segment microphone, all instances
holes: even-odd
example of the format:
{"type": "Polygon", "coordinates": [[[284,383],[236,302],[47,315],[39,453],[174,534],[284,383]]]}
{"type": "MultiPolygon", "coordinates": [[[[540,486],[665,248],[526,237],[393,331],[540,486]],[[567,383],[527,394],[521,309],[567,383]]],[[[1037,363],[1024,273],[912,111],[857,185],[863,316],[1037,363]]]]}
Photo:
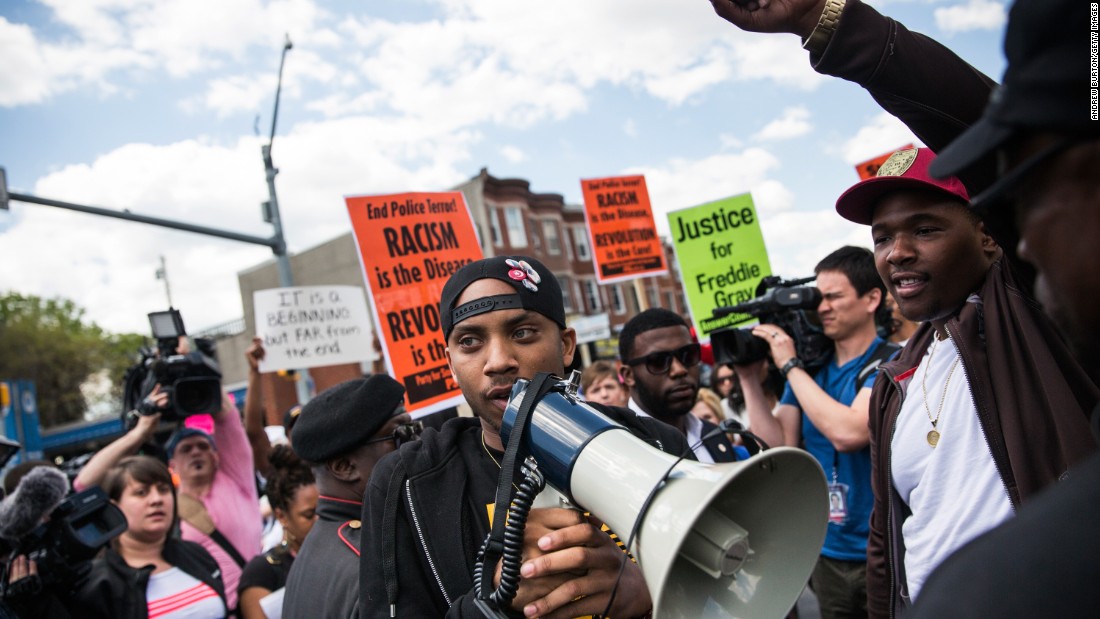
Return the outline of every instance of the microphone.
{"type": "Polygon", "coordinates": [[[69,489],[68,479],[60,470],[47,466],[40,466],[33,469],[24,476],[13,493],[0,502],[0,537],[12,542],[16,542],[35,529],[42,521],[65,497],[69,489]]]}
{"type": "Polygon", "coordinates": [[[743,427],[739,421],[731,418],[721,421],[717,426],[704,436],[692,448],[693,450],[705,441],[724,433],[738,434],[745,438],[744,446],[751,456],[755,456],[759,452],[768,450],[771,447],[761,438],[743,427]]]}

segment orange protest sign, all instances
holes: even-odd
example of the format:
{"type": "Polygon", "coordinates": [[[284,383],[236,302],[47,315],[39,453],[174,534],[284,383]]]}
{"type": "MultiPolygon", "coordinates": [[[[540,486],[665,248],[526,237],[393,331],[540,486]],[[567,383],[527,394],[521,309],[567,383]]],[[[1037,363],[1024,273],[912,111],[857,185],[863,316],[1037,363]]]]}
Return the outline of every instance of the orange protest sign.
{"type": "Polygon", "coordinates": [[[896,151],[914,148],[912,144],[908,144],[871,159],[858,164],[855,167],[861,181],[871,178],[876,176],[879,168],[896,151]]]}
{"type": "Polygon", "coordinates": [[[644,175],[581,180],[587,224],[596,274],[601,284],[640,277],[667,274],[667,267],[661,242],[658,237],[644,177],[644,175]]]}
{"type": "Polygon", "coordinates": [[[440,192],[347,197],[346,201],[388,370],[406,389],[406,409],[416,417],[462,403],[461,393],[448,368],[439,314],[439,302],[444,284],[457,269],[482,257],[472,220],[461,192],[440,192]]]}

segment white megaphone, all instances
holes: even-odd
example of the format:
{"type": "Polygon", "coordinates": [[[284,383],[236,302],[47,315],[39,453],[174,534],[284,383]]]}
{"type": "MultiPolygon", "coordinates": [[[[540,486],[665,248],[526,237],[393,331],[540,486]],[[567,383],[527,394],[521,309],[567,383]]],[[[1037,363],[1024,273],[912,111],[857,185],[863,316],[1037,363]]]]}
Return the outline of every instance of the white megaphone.
{"type": "MultiPolygon", "coordinates": [[[[710,465],[688,460],[679,462],[666,477],[676,458],[651,446],[577,398],[575,382],[561,381],[533,407],[522,438],[548,484],[574,504],[604,521],[624,542],[640,517],[637,535],[629,548],[642,570],[654,605],[655,618],[781,618],[787,614],[800,595],[819,556],[828,523],[827,483],[819,463],[804,451],[787,447],[770,449],[742,462],[710,465]],[[640,513],[652,490],[663,483],[645,513],[640,513]]],[[[506,446],[529,382],[521,378],[515,385],[502,421],[501,436],[506,446]]]]}

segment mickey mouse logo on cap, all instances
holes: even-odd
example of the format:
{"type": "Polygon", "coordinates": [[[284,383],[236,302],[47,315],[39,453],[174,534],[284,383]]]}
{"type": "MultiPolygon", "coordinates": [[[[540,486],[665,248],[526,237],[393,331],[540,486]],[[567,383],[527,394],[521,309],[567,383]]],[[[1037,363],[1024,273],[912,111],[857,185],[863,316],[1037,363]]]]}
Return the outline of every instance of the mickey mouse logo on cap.
{"type": "Polygon", "coordinates": [[[506,259],[506,264],[512,268],[508,271],[508,275],[512,280],[523,283],[526,288],[533,292],[538,292],[538,283],[541,283],[541,277],[533,267],[526,260],[520,260],[506,259]]]}

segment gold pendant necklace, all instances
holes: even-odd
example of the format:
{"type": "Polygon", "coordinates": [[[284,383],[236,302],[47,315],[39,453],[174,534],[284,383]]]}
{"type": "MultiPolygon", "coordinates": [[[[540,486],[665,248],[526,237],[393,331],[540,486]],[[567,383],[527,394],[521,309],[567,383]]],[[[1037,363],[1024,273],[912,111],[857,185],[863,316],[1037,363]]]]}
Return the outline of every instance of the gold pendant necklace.
{"type": "Polygon", "coordinates": [[[933,428],[926,434],[926,441],[932,448],[936,447],[940,439],[940,433],[937,429],[937,425],[943,410],[944,405],[950,382],[954,372],[960,360],[960,356],[957,356],[950,369],[946,379],[938,408],[934,418],[928,405],[928,394],[926,382],[928,372],[931,368],[934,354],[939,344],[938,335],[934,340],[932,347],[929,353],[928,364],[922,377],[921,385],[924,398],[924,408],[933,428]]]}

